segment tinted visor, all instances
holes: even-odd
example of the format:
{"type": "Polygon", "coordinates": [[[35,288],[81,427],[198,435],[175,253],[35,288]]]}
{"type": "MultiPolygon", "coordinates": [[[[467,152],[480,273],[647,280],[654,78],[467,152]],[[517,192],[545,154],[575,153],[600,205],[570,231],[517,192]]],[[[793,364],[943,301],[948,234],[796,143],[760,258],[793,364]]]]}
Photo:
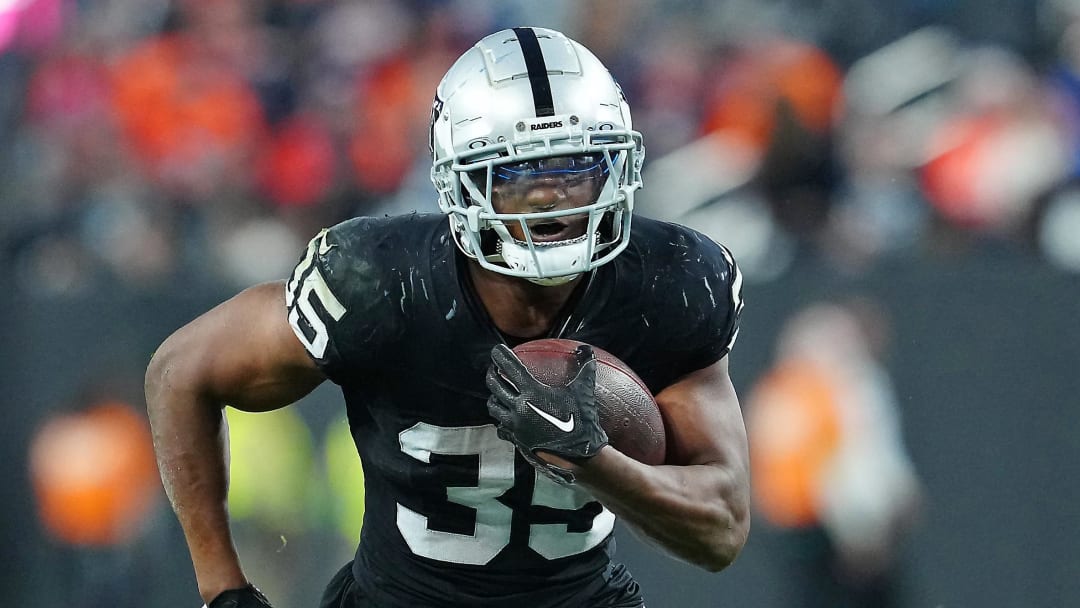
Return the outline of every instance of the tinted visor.
{"type": "Polygon", "coordinates": [[[588,193],[588,197],[594,200],[598,197],[609,173],[609,168],[603,153],[595,153],[543,158],[493,167],[492,184],[496,195],[512,195],[538,185],[552,186],[571,189],[581,193],[588,193]]]}

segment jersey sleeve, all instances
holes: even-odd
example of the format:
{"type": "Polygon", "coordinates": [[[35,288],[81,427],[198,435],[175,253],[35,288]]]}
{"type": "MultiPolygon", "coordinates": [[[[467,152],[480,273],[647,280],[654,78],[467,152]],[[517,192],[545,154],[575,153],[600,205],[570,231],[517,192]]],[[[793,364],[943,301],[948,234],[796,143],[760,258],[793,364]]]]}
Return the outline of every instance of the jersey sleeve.
{"type": "Polygon", "coordinates": [[[381,296],[377,265],[368,253],[370,236],[355,219],[334,227],[323,230],[310,241],[286,285],[286,301],[288,320],[296,336],[323,372],[335,383],[342,384],[373,363],[372,353],[380,351],[380,343],[396,324],[385,304],[386,298],[381,296]]]}
{"type": "Polygon", "coordinates": [[[673,265],[682,271],[672,273],[677,282],[668,290],[668,311],[677,311],[675,315],[676,324],[671,327],[668,346],[671,353],[678,353],[682,369],[687,373],[711,365],[728,354],[733,348],[739,332],[743,302],[741,273],[730,251],[706,236],[692,231],[685,239],[694,244],[689,251],[696,250],[693,255],[680,256],[682,261],[673,265]]]}
{"type": "Polygon", "coordinates": [[[740,270],[732,254],[726,247],[714,243],[720,250],[724,263],[722,268],[718,270],[717,277],[723,286],[724,306],[716,306],[724,311],[714,315],[714,321],[720,321],[715,325],[716,335],[719,339],[715,344],[724,346],[715,353],[715,359],[718,360],[729,353],[733,348],[739,333],[741,317],[744,304],[742,292],[743,278],[740,270]]]}

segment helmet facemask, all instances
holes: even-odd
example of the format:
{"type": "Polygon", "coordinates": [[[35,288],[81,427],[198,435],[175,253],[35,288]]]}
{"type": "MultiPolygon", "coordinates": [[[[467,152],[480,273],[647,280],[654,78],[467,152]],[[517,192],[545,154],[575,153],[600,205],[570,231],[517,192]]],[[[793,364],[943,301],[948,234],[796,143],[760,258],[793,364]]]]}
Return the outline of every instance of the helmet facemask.
{"type": "Polygon", "coordinates": [[[542,285],[559,285],[616,257],[628,244],[634,190],[640,187],[641,136],[633,132],[615,133],[609,130],[601,133],[585,133],[577,146],[555,146],[549,141],[531,152],[486,149],[482,154],[464,155],[435,164],[432,177],[440,186],[440,204],[451,217],[452,232],[459,248],[490,271],[528,279],[542,285]],[[560,155],[563,147],[573,152],[560,155]]]}

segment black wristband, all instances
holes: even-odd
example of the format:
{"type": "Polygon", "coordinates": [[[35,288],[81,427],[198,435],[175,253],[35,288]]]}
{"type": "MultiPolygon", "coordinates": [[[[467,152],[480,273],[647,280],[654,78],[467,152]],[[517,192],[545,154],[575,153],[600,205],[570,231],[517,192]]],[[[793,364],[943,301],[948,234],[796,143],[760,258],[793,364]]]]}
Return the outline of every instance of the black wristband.
{"type": "Polygon", "coordinates": [[[206,608],[272,608],[269,601],[261,591],[252,584],[248,583],[245,587],[223,591],[208,604],[206,608]]]}

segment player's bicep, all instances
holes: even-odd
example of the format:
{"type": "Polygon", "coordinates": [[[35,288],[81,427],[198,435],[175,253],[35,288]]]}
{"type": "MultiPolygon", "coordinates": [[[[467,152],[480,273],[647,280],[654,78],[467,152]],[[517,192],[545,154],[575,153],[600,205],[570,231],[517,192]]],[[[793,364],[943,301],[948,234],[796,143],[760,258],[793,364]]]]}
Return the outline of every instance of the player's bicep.
{"type": "Polygon", "coordinates": [[[220,404],[254,411],[275,409],[289,404],[308,393],[323,380],[323,376],[295,336],[286,318],[284,287],[280,281],[249,288],[199,317],[173,335],[163,346],[166,351],[165,357],[174,364],[179,375],[204,397],[220,404]]]}
{"type": "Polygon", "coordinates": [[[748,475],[748,455],[746,431],[738,398],[728,374],[728,361],[726,356],[715,363],[686,375],[657,394],[656,399],[664,417],[668,444],[667,464],[681,465],[704,464],[715,464],[726,467],[742,477],[748,475]]]}

